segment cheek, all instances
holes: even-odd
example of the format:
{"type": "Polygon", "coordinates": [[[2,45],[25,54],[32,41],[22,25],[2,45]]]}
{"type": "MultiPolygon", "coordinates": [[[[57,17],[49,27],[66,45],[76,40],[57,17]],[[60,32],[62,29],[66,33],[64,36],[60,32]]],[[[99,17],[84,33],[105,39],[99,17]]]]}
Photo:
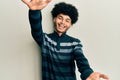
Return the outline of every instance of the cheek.
{"type": "Polygon", "coordinates": [[[67,24],[67,26],[69,29],[72,25],[71,24],[67,24]]]}
{"type": "Polygon", "coordinates": [[[58,22],[59,20],[59,19],[55,17],[53,20],[54,22],[58,22]]]}
{"type": "Polygon", "coordinates": [[[57,24],[57,22],[54,18],[53,23],[55,27],[57,24]]]}

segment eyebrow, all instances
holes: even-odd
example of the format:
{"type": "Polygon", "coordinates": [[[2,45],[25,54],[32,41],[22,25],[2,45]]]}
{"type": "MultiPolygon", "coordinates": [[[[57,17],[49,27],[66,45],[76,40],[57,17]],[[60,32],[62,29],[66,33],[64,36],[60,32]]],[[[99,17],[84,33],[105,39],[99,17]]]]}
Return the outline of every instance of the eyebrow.
{"type": "Polygon", "coordinates": [[[66,19],[71,21],[71,19],[69,18],[66,19]]]}
{"type": "MultiPolygon", "coordinates": [[[[71,18],[68,18],[66,19],[71,21],[71,18]]],[[[59,17],[64,17],[61,15],[59,15],[59,17]]],[[[64,15],[64,14],[63,13],[63,15],[64,15]]],[[[67,16],[68,16],[68,15],[67,14],[67,16]]]]}

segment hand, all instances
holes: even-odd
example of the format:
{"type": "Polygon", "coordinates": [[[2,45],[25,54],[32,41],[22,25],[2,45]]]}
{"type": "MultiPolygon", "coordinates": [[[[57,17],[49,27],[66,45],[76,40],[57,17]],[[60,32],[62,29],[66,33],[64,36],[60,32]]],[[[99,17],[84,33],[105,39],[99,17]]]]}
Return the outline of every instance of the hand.
{"type": "Polygon", "coordinates": [[[51,2],[51,0],[29,0],[31,1],[27,0],[21,0],[32,10],[41,10],[48,5],[49,2],[51,2]]]}
{"type": "Polygon", "coordinates": [[[99,73],[100,72],[94,72],[91,74],[90,75],[86,80],[100,80],[101,78],[107,80],[109,80],[109,77],[107,75],[99,73]]]}

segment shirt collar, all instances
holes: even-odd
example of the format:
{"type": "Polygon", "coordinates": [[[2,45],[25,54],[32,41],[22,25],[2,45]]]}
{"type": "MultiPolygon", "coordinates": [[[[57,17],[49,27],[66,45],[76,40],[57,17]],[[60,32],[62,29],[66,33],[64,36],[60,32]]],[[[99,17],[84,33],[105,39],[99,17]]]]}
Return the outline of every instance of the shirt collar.
{"type": "Polygon", "coordinates": [[[60,38],[65,36],[66,34],[66,32],[64,32],[60,37],[59,34],[55,31],[54,30],[53,34],[55,37],[60,38]]]}

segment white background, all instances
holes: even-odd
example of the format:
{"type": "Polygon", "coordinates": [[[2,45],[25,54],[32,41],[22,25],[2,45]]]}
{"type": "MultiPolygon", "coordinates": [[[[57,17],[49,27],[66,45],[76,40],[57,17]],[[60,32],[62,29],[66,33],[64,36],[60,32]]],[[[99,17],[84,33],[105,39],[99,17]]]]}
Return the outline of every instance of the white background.
{"type": "MultiPolygon", "coordinates": [[[[77,23],[72,26],[68,32],[68,34],[75,37],[80,39],[81,40],[84,47],[83,48],[85,56],[87,57],[92,68],[96,71],[101,72],[107,74],[111,79],[109,80],[120,80],[119,74],[120,70],[119,68],[120,66],[120,36],[120,0],[52,0],[52,1],[43,11],[42,9],[43,19],[43,26],[44,32],[50,33],[53,29],[52,22],[52,20],[50,12],[54,5],[58,2],[64,1],[70,3],[74,5],[78,8],[79,14],[79,19],[77,23]]],[[[41,71],[40,60],[41,59],[40,54],[40,50],[37,44],[36,44],[31,36],[30,30],[30,26],[28,20],[28,10],[27,6],[22,3],[21,0],[1,0],[0,3],[0,80],[40,80],[41,76],[40,76],[41,71]]],[[[80,80],[79,73],[80,72],[77,72],[77,76],[78,80],[80,80]]]]}

